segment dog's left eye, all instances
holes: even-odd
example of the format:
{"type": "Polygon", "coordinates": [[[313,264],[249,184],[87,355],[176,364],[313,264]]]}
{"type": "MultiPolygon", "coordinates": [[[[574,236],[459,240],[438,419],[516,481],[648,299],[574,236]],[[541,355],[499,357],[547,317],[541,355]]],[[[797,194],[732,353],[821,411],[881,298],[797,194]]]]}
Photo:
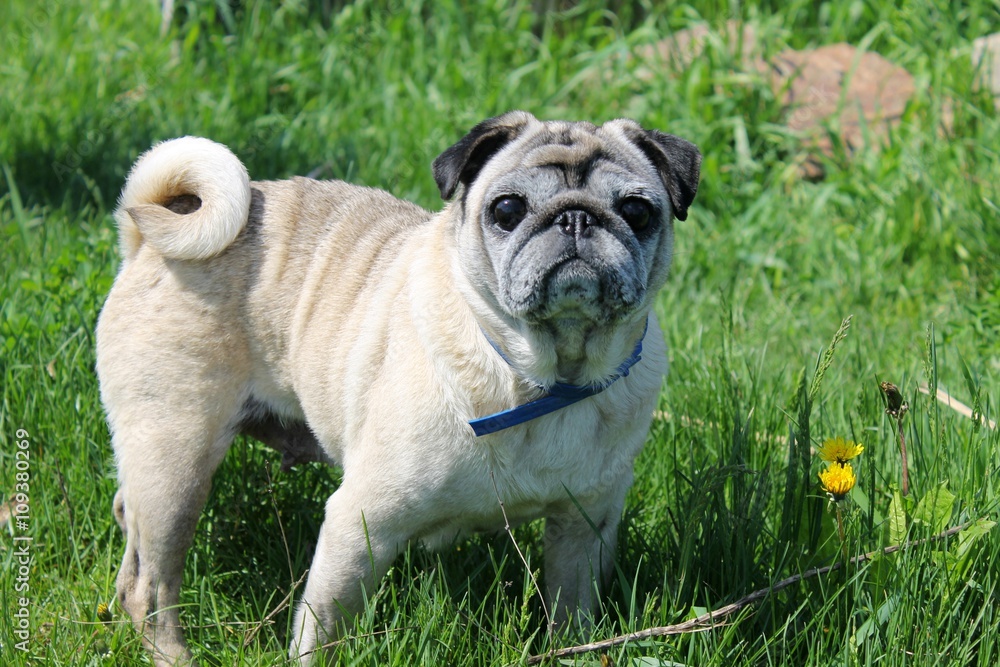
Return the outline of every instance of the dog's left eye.
{"type": "Polygon", "coordinates": [[[506,231],[511,231],[523,220],[527,213],[527,209],[525,201],[521,198],[516,196],[506,196],[497,200],[493,205],[493,216],[496,223],[500,228],[506,231]]]}
{"type": "Polygon", "coordinates": [[[628,197],[620,205],[619,209],[622,217],[632,230],[638,232],[646,229],[649,225],[653,217],[653,210],[651,205],[645,200],[635,197],[628,197]]]}

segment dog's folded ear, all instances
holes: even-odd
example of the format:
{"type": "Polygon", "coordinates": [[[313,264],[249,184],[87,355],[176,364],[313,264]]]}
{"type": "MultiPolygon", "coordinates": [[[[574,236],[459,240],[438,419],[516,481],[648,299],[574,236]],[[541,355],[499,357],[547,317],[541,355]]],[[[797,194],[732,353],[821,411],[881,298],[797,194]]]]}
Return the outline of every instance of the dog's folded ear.
{"type": "Polygon", "coordinates": [[[455,194],[459,184],[467,186],[474,180],[488,160],[504,146],[517,137],[528,124],[538,121],[533,115],[523,111],[512,111],[484,121],[477,125],[457,143],[446,150],[433,162],[433,174],[443,199],[448,200],[455,194]]]}
{"type": "Polygon", "coordinates": [[[652,162],[658,171],[670,198],[674,216],[681,221],[686,220],[688,208],[696,195],[698,187],[702,157],[697,147],[690,142],[673,135],[654,130],[636,129],[628,133],[631,139],[652,162]]]}

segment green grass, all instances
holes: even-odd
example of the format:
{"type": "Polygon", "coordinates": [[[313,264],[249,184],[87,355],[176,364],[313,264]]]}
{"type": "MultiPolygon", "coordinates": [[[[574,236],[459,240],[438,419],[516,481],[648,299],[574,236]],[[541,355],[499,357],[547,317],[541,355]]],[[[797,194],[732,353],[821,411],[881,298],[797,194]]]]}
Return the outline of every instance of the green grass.
{"type": "MultiPolygon", "coordinates": [[[[862,442],[858,484],[843,506],[849,556],[949,526],[997,517],[1000,435],[919,393],[920,383],[938,386],[995,420],[1000,386],[1000,124],[990,98],[970,86],[969,41],[1000,26],[1000,4],[989,2],[769,2],[756,5],[700,0],[661,11],[595,3],[538,18],[527,3],[484,2],[471,11],[449,2],[323,3],[182,3],[170,34],[162,39],[154,3],[7,2],[0,9],[0,227],[3,231],[0,333],[0,493],[15,491],[17,429],[29,432],[30,506],[28,533],[7,525],[0,546],[0,665],[147,665],[136,634],[114,604],[111,625],[97,623],[96,605],[111,602],[123,542],[110,511],[116,476],[93,369],[93,326],[118,264],[110,210],[134,157],[159,139],[197,133],[231,145],[258,180],[313,172],[384,188],[434,209],[440,206],[428,164],[476,121],[514,107],[542,117],[603,120],[622,115],[696,141],[705,155],[701,190],[688,220],[677,225],[675,270],[657,305],[671,349],[672,369],[626,508],[617,573],[602,620],[584,637],[555,637],[560,646],[684,620],[814,566],[830,565],[842,556],[834,515],[816,482],[820,465],[808,449],[835,435],[862,442]],[[687,69],[676,73],[627,56],[677,28],[704,21],[716,28],[730,16],[751,22],[771,50],[844,41],[863,43],[913,72],[919,89],[885,150],[828,159],[824,181],[808,184],[794,175],[803,147],[783,126],[780,106],[766,86],[748,77],[724,50],[711,48],[687,69]],[[901,481],[898,447],[878,390],[880,379],[899,384],[911,406],[903,424],[910,455],[911,496],[892,503],[901,481]],[[15,649],[18,570],[13,535],[31,535],[30,638],[27,653],[15,649]],[[809,390],[823,351],[846,316],[854,318],[811,399],[809,390]],[[955,499],[935,515],[925,502],[945,483],[955,499]],[[956,119],[947,138],[937,129],[946,104],[956,119]]],[[[636,643],[607,652],[616,665],[986,665],[1000,662],[1000,530],[918,547],[787,588],[712,631],[636,643]]],[[[222,465],[187,564],[182,599],[190,644],[206,665],[280,664],[288,639],[288,612],[270,615],[308,564],[326,498],[337,485],[338,472],[317,466],[280,474],[273,453],[253,441],[240,441],[222,465]]],[[[412,548],[378,587],[339,656],[344,665],[502,665],[551,648],[532,581],[505,535],[478,538],[435,554],[412,548]]],[[[534,569],[542,562],[538,524],[515,531],[534,569]]],[[[594,654],[568,664],[602,665],[594,654]]]]}

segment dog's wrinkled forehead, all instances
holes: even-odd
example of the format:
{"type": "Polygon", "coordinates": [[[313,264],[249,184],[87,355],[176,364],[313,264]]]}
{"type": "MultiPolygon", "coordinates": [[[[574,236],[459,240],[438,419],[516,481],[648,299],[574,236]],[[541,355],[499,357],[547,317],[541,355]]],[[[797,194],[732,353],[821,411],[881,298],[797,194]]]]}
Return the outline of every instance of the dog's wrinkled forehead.
{"type": "Polygon", "coordinates": [[[578,189],[585,187],[591,174],[599,167],[617,170],[626,170],[636,175],[641,174],[655,180],[655,171],[636,148],[617,132],[617,128],[610,123],[600,127],[587,122],[549,122],[540,125],[537,131],[528,135],[518,142],[515,150],[521,155],[516,167],[520,169],[548,169],[560,172],[566,188],[578,189]]]}
{"type": "Polygon", "coordinates": [[[588,132],[572,126],[567,126],[555,132],[550,131],[541,133],[529,140],[521,166],[528,169],[546,168],[562,171],[567,187],[579,188],[584,186],[590,173],[599,161],[607,159],[606,152],[602,143],[592,131],[588,132]]]}

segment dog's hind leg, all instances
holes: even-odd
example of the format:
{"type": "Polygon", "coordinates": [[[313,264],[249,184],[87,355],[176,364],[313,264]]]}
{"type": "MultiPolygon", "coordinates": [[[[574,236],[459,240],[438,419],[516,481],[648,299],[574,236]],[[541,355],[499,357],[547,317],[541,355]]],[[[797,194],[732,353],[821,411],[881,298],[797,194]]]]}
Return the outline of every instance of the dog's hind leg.
{"type": "MultiPolygon", "coordinates": [[[[140,631],[158,666],[185,664],[191,660],[180,624],[179,595],[185,556],[193,540],[196,524],[208,496],[212,476],[235,437],[247,391],[246,374],[237,362],[239,341],[191,317],[185,333],[189,348],[162,338],[140,338],[119,330],[128,320],[116,313],[99,327],[98,360],[102,397],[107,409],[120,486],[114,500],[114,512],[126,538],[125,552],[117,580],[118,601],[140,631]]],[[[106,310],[120,307],[110,300],[106,310]]]]}
{"type": "Polygon", "coordinates": [[[208,496],[212,475],[232,441],[233,429],[228,427],[207,428],[206,420],[171,420],[170,425],[147,415],[128,425],[116,423],[114,438],[119,467],[120,488],[115,497],[115,511],[126,538],[125,552],[117,580],[118,601],[138,628],[157,665],[187,664],[192,658],[186,647],[179,617],[179,594],[185,557],[192,542],[197,521],[208,496]]]}

